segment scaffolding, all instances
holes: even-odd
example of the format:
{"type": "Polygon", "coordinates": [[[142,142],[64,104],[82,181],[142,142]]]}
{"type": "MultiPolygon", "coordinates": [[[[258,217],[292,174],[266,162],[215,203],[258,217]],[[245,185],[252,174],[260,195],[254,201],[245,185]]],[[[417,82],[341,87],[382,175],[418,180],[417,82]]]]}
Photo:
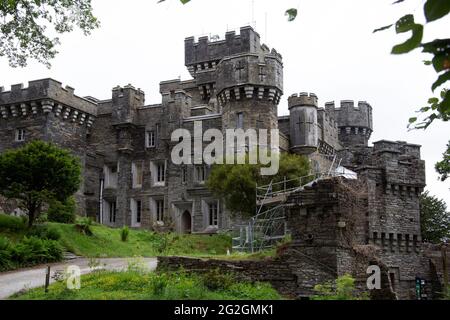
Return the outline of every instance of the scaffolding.
{"type": "Polygon", "coordinates": [[[256,214],[246,223],[240,225],[236,225],[233,230],[233,250],[252,253],[265,250],[273,247],[279,242],[285,238],[289,233],[287,226],[285,214],[286,202],[291,194],[298,192],[320,180],[350,173],[346,169],[340,166],[341,162],[336,156],[331,156],[331,164],[328,170],[324,172],[319,172],[289,180],[285,178],[282,181],[276,182],[271,181],[268,185],[256,186],[256,214]]]}

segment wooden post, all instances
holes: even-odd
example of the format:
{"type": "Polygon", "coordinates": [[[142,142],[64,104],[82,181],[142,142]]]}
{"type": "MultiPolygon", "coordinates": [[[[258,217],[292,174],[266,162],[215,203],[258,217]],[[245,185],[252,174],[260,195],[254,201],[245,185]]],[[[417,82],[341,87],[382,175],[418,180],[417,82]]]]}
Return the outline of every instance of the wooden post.
{"type": "Polygon", "coordinates": [[[49,266],[48,265],[47,269],[45,281],[45,293],[48,293],[48,289],[50,280],[50,275],[51,267],[49,266]]]}
{"type": "Polygon", "coordinates": [[[448,284],[449,286],[448,280],[449,282],[448,275],[447,256],[447,247],[445,243],[441,246],[442,257],[443,269],[443,290],[445,295],[448,294],[448,284]]]}

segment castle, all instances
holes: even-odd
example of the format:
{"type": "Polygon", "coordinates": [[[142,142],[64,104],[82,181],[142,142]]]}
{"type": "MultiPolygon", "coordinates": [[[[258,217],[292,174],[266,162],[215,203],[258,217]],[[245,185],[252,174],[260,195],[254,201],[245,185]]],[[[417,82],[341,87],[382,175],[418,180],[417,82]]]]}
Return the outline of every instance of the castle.
{"type": "MultiPolygon", "coordinates": [[[[215,128],[223,131],[231,128],[280,129],[280,150],[309,156],[314,170],[318,171],[328,167],[327,157],[336,155],[344,166],[358,173],[368,192],[364,224],[357,235],[363,244],[372,244],[380,246],[389,269],[392,284],[396,284],[402,297],[407,297],[418,275],[429,280],[428,269],[420,255],[420,228],[419,197],[425,186],[424,162],[420,157],[420,146],[404,142],[378,141],[372,146],[367,145],[373,130],[372,107],[366,102],[341,101],[339,105],[332,102],[319,107],[317,95],[305,93],[291,95],[288,100],[289,116],[278,116],[277,107],[283,94],[283,64],[281,55],[260,42],[260,35],[250,27],[242,27],[238,35],[234,32],[227,32],[224,40],[212,41],[207,37],[200,37],[197,42],[193,37],[185,39],[185,64],[193,79],[186,81],[174,80],[160,82],[161,104],[146,105],[144,92],[130,85],[112,88],[112,99],[102,100],[91,97],[78,97],[71,87],[62,87],[60,82],[50,79],[31,81],[26,89],[21,85],[12,85],[10,92],[0,88],[0,151],[21,146],[34,139],[50,141],[70,150],[81,159],[84,179],[76,198],[80,214],[90,216],[103,224],[115,227],[126,225],[133,227],[164,230],[171,229],[181,233],[211,233],[230,228],[233,223],[223,203],[209,192],[205,185],[210,167],[202,164],[176,165],[171,162],[171,151],[175,144],[171,139],[171,132],[180,128],[194,131],[194,123],[201,122],[204,130],[215,128]]],[[[299,219],[290,219],[294,235],[302,231],[324,247],[328,246],[335,231],[346,226],[335,216],[331,220],[326,217],[336,211],[336,203],[327,204],[317,199],[290,210],[292,215],[298,215],[299,219]]],[[[341,266],[346,260],[333,249],[333,256],[341,266]]]]}

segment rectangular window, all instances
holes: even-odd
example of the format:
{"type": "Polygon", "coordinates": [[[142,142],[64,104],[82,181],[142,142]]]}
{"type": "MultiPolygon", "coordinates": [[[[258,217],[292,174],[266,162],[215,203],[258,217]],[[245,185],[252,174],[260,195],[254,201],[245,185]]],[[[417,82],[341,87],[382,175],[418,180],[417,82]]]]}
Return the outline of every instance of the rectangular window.
{"type": "Polygon", "coordinates": [[[132,224],[131,222],[132,227],[140,227],[141,225],[142,206],[142,202],[139,200],[131,199],[131,210],[132,224]]]}
{"type": "Polygon", "coordinates": [[[163,222],[164,220],[164,200],[156,200],[156,217],[158,222],[163,222]]]}
{"type": "Polygon", "coordinates": [[[150,163],[150,167],[152,183],[153,186],[163,186],[165,185],[166,175],[166,162],[167,161],[164,160],[160,161],[151,161],[150,163]]]}
{"type": "Polygon", "coordinates": [[[146,134],[146,144],[147,148],[152,148],[156,146],[156,142],[155,131],[148,131],[146,134]]]}
{"type": "Polygon", "coordinates": [[[140,224],[141,222],[142,207],[142,203],[139,199],[137,202],[136,200],[136,223],[140,224]]]}
{"type": "Polygon", "coordinates": [[[21,142],[25,141],[25,129],[21,128],[20,129],[16,129],[15,137],[15,141],[17,142],[21,142]]]}
{"type": "Polygon", "coordinates": [[[204,183],[206,179],[206,166],[202,165],[203,166],[195,166],[195,173],[196,181],[199,183],[204,183]]]}
{"type": "Polygon", "coordinates": [[[165,163],[159,163],[157,166],[157,182],[164,183],[165,181],[165,163]]]}
{"type": "Polygon", "coordinates": [[[244,127],[244,116],[242,112],[240,112],[236,114],[236,128],[239,129],[243,129],[244,127]]]}
{"type": "Polygon", "coordinates": [[[132,182],[133,188],[141,188],[143,183],[143,163],[141,162],[133,162],[132,165],[132,182]]]}
{"type": "Polygon", "coordinates": [[[104,167],[104,174],[105,184],[105,188],[117,188],[118,170],[118,165],[114,165],[110,166],[106,165],[104,167]]]}
{"type": "Polygon", "coordinates": [[[211,226],[218,227],[218,206],[217,202],[212,202],[214,203],[209,203],[209,225],[211,226]]]}
{"type": "Polygon", "coordinates": [[[110,202],[109,205],[109,217],[110,223],[115,223],[116,221],[116,202],[110,202]]]}

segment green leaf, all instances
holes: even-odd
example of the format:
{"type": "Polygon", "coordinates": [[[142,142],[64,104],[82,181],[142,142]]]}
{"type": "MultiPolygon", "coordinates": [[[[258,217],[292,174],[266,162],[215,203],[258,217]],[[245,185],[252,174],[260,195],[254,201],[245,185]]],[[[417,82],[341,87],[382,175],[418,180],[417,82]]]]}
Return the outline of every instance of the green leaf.
{"type": "Polygon", "coordinates": [[[436,82],[432,85],[432,91],[433,91],[441,85],[445,83],[446,81],[450,80],[450,71],[448,71],[441,75],[440,75],[436,82]]]}
{"type": "Polygon", "coordinates": [[[181,3],[184,4],[188,3],[190,0],[180,0],[181,3]]]}
{"type": "Polygon", "coordinates": [[[418,25],[417,29],[413,30],[411,38],[404,42],[393,47],[392,50],[392,54],[402,54],[407,53],[419,47],[423,37],[423,27],[422,25],[418,25]]]}
{"type": "Polygon", "coordinates": [[[428,100],[428,104],[435,104],[439,102],[439,99],[437,98],[431,98],[428,100]]]}
{"type": "Polygon", "coordinates": [[[414,26],[415,24],[414,17],[412,14],[408,14],[400,18],[396,23],[396,32],[398,33],[402,33],[410,31],[414,26]]]}
{"type": "Polygon", "coordinates": [[[373,29],[373,33],[380,32],[378,31],[383,31],[389,29],[394,25],[392,24],[389,25],[375,29],[374,31],[373,29]]]}
{"type": "Polygon", "coordinates": [[[433,61],[433,66],[436,72],[438,72],[438,73],[442,71],[450,68],[450,57],[448,56],[441,55],[437,55],[433,58],[432,63],[433,61]]]}
{"type": "Polygon", "coordinates": [[[402,54],[407,53],[411,51],[420,46],[423,36],[423,26],[414,22],[414,15],[408,14],[401,18],[396,22],[396,33],[404,33],[410,31],[412,32],[411,38],[410,38],[404,42],[393,47],[392,54],[402,54]]]}
{"type": "Polygon", "coordinates": [[[441,18],[448,14],[450,11],[450,1],[446,0],[427,0],[424,6],[424,12],[426,19],[427,22],[431,22],[441,18]]]}
{"type": "Polygon", "coordinates": [[[424,60],[423,62],[425,66],[426,65],[427,66],[432,65],[432,61],[428,60],[424,60]]]}
{"type": "Polygon", "coordinates": [[[409,123],[411,124],[417,121],[418,118],[417,117],[413,117],[409,119],[409,123]]]}
{"type": "Polygon", "coordinates": [[[296,18],[298,14],[298,10],[294,8],[291,8],[286,11],[285,15],[288,16],[288,21],[290,21],[290,22],[296,19],[296,18]]]}

